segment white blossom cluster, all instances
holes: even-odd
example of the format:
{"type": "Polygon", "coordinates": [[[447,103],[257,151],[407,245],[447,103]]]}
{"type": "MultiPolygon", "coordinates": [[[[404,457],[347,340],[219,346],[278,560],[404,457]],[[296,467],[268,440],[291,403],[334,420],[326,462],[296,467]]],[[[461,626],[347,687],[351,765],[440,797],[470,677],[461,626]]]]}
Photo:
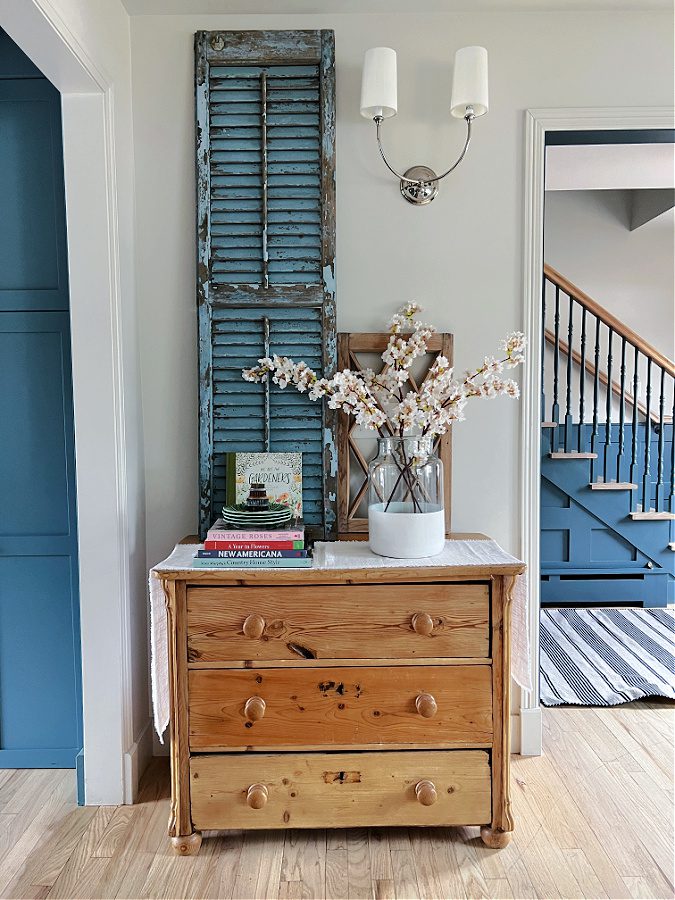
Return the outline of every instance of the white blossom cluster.
{"type": "Polygon", "coordinates": [[[330,408],[339,409],[355,417],[358,424],[377,431],[387,424],[394,434],[439,435],[445,433],[453,423],[464,420],[464,409],[469,398],[507,396],[517,399],[520,390],[514,380],[502,377],[503,370],[513,368],[524,361],[526,338],[521,332],[512,332],[500,343],[503,358],[487,357],[478,369],[466,373],[461,381],[456,378],[447,358],[440,354],[432,364],[420,390],[404,390],[412,363],[427,352],[428,341],[436,329],[416,319],[421,309],[416,303],[408,303],[389,322],[390,339],[382,357],[384,368],[377,376],[371,369],[356,372],[346,369],[329,378],[321,378],[303,362],[296,363],[287,357],[274,356],[259,359],[257,366],[242,371],[243,379],[252,382],[259,382],[271,376],[274,383],[283,388],[291,384],[314,400],[326,397],[330,408]]]}

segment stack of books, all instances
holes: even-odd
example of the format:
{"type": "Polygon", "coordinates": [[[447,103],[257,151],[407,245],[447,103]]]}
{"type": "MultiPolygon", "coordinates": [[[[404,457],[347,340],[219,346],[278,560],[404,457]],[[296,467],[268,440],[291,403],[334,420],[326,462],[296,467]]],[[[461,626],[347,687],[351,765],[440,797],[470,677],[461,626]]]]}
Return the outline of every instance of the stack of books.
{"type": "Polygon", "coordinates": [[[213,568],[294,568],[311,567],[312,559],[305,547],[304,525],[298,524],[263,531],[250,528],[235,530],[222,519],[218,519],[208,532],[202,549],[195,554],[194,561],[195,567],[213,568]]]}

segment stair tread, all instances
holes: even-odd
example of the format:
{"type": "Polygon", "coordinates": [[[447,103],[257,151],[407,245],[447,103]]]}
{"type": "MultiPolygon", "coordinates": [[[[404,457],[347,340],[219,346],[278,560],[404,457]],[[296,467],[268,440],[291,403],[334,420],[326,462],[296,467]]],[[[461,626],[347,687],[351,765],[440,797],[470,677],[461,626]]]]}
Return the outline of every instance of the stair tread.
{"type": "Polygon", "coordinates": [[[558,451],[549,453],[549,457],[553,459],[598,459],[598,453],[582,452],[570,452],[558,451]]]}
{"type": "Polygon", "coordinates": [[[670,542],[668,545],[668,549],[672,550],[670,551],[675,551],[675,542],[670,542]]]}
{"type": "Polygon", "coordinates": [[[652,510],[650,511],[636,511],[629,514],[631,519],[639,521],[675,520],[675,513],[661,511],[657,512],[652,510]]]}
{"type": "Polygon", "coordinates": [[[546,421],[541,423],[541,427],[544,428],[553,428],[557,427],[558,423],[550,421],[546,421]]]}
{"type": "Polygon", "coordinates": [[[593,490],[634,490],[638,488],[638,484],[623,482],[595,482],[588,485],[593,490]]]}

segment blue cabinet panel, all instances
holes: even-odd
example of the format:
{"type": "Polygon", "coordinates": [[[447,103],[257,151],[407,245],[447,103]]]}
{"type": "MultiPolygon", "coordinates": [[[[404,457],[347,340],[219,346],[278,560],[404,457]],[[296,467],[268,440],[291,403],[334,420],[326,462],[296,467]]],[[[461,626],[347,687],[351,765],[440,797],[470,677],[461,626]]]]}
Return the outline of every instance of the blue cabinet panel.
{"type": "Polygon", "coordinates": [[[0,675],[0,767],[76,767],[82,773],[81,671],[74,440],[65,215],[59,95],[0,30],[0,315],[0,675]]]}
{"type": "Polygon", "coordinates": [[[68,308],[68,284],[60,106],[60,95],[46,79],[2,79],[0,83],[0,282],[0,310],[44,310],[68,308]]]}
{"type": "Polygon", "coordinates": [[[0,766],[20,765],[23,751],[42,750],[40,766],[73,767],[81,746],[76,698],[78,685],[77,664],[80,650],[74,644],[74,626],[76,619],[74,582],[71,556],[1,556],[0,561],[0,766]]]}
{"type": "Polygon", "coordinates": [[[65,313],[42,314],[3,314],[0,335],[0,421],[12,424],[4,433],[0,458],[0,481],[3,499],[3,514],[0,518],[0,541],[6,545],[13,538],[68,535],[68,480],[63,381],[64,363],[64,341],[67,337],[68,317],[65,313]]]}

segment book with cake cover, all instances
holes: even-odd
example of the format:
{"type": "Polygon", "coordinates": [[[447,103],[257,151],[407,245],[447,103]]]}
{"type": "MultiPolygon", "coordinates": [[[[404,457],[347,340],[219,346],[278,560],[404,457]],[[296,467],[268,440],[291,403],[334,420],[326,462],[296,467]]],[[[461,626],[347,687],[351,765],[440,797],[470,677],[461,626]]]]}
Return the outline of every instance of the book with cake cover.
{"type": "Polygon", "coordinates": [[[228,504],[246,503],[252,484],[263,484],[270,502],[286,504],[292,508],[294,519],[302,518],[302,453],[235,452],[226,454],[226,479],[228,504]]]}

